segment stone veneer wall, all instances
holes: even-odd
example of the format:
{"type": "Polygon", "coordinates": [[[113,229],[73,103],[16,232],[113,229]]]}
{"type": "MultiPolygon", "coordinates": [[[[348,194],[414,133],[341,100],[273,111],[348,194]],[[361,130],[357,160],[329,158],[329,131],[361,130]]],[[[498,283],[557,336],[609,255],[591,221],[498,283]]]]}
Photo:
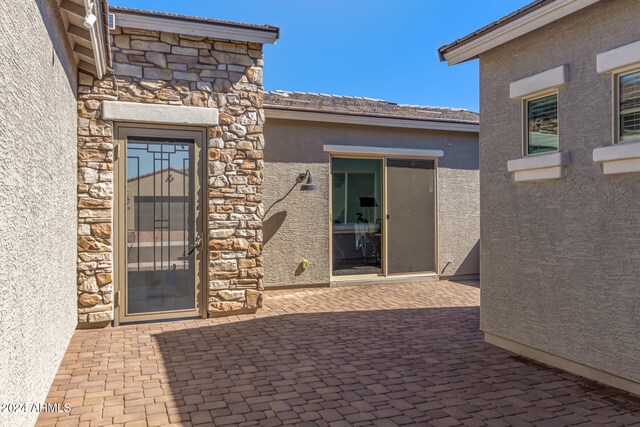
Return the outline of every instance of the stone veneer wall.
{"type": "Polygon", "coordinates": [[[81,73],[79,77],[78,172],[78,309],[80,326],[98,326],[114,319],[113,255],[112,236],[114,186],[113,179],[114,123],[100,119],[102,100],[219,108],[219,125],[207,129],[208,206],[208,284],[203,284],[203,291],[208,293],[208,312],[212,315],[243,309],[257,309],[262,303],[263,276],[262,253],[263,132],[264,114],[262,107],[262,44],[216,40],[201,37],[126,28],[118,28],[111,32],[114,63],[114,73],[98,80],[81,73]]]}

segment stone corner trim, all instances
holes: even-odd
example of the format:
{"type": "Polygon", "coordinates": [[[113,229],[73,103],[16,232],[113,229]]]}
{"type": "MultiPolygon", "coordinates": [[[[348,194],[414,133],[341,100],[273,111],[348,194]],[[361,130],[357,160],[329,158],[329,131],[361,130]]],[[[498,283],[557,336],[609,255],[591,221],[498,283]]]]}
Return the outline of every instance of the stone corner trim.
{"type": "Polygon", "coordinates": [[[548,154],[538,155],[509,160],[507,164],[508,172],[513,173],[515,182],[526,182],[552,180],[561,179],[566,176],[566,168],[570,162],[570,156],[568,151],[556,152],[548,154]]]}
{"type": "Polygon", "coordinates": [[[597,163],[602,163],[603,167],[603,171],[605,175],[609,175],[640,172],[640,142],[635,143],[630,143],[613,145],[594,149],[593,154],[593,161],[597,163]]]}
{"type": "Polygon", "coordinates": [[[617,71],[623,68],[635,65],[640,64],[640,41],[638,41],[598,54],[596,58],[597,62],[597,72],[600,74],[617,71]]]}
{"type": "Polygon", "coordinates": [[[522,99],[538,93],[560,87],[567,84],[569,80],[569,69],[567,65],[564,65],[545,71],[523,79],[510,83],[510,99],[522,99]]]}
{"type": "Polygon", "coordinates": [[[157,123],[181,125],[212,126],[218,125],[218,110],[214,108],[182,106],[150,104],[131,102],[109,101],[104,101],[102,108],[102,118],[105,120],[135,122],[157,123]]]}

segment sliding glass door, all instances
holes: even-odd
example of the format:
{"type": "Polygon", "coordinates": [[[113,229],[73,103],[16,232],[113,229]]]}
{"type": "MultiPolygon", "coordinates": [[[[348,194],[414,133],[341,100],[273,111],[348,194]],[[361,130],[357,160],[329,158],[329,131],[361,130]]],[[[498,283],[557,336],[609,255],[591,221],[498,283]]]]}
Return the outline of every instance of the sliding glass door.
{"type": "Polygon", "coordinates": [[[332,233],[333,276],[373,274],[378,275],[382,273],[381,243],[382,229],[382,159],[356,159],[334,158],[332,165],[332,233]]]}
{"type": "Polygon", "coordinates": [[[436,188],[435,161],[429,159],[345,158],[333,157],[332,161],[331,186],[331,232],[332,276],[338,278],[348,276],[379,276],[430,273],[436,272],[436,188]]]}
{"type": "Polygon", "coordinates": [[[436,249],[436,241],[435,214],[436,210],[435,185],[435,166],[433,160],[388,159],[386,168],[387,184],[387,228],[388,232],[387,243],[387,266],[388,274],[410,274],[436,271],[436,249]]]}

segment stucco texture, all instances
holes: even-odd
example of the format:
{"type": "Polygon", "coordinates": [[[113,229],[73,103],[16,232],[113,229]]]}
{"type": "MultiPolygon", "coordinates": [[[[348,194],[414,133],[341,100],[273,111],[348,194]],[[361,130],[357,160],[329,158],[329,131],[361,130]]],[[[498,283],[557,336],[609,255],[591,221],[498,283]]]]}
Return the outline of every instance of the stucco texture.
{"type": "Polygon", "coordinates": [[[330,155],[322,151],[325,144],[407,148],[442,149],[446,155],[438,163],[439,244],[440,258],[439,273],[446,275],[469,275],[479,273],[479,202],[478,143],[477,134],[310,122],[268,118],[268,114],[265,129],[265,164],[264,205],[267,212],[264,222],[265,287],[325,284],[330,282],[329,215],[329,189],[330,155]],[[319,191],[305,192],[296,187],[288,197],[274,205],[292,186],[298,173],[305,172],[309,168],[314,180],[319,186],[319,191]],[[303,270],[300,265],[303,259],[309,260],[309,267],[303,270]]]}
{"type": "Polygon", "coordinates": [[[38,416],[38,412],[29,412],[29,404],[43,402],[76,325],[76,146],[75,64],[71,58],[60,18],[54,8],[45,0],[30,2],[9,0],[0,2],[0,136],[0,403],[27,404],[27,411],[14,413],[0,412],[0,425],[13,426],[32,425],[38,416]]]}
{"type": "Polygon", "coordinates": [[[482,125],[480,148],[481,182],[481,328],[485,331],[635,381],[640,381],[640,227],[640,175],[604,176],[601,165],[592,162],[593,149],[612,144],[612,74],[597,75],[596,54],[640,39],[640,11],[637,0],[602,1],[480,56],[482,125]],[[522,102],[509,99],[509,83],[564,64],[569,66],[568,86],[558,89],[560,150],[569,151],[571,160],[565,179],[536,183],[515,183],[507,170],[507,160],[522,157],[522,102]]]}

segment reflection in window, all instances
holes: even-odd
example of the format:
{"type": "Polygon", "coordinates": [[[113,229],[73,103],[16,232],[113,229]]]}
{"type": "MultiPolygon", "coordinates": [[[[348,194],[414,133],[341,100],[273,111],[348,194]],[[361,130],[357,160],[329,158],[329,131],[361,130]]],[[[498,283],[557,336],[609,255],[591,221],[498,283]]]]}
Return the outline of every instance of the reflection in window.
{"type": "Polygon", "coordinates": [[[373,159],[347,159],[333,158],[332,163],[332,197],[333,275],[381,274],[382,197],[382,161],[373,159]]]}
{"type": "Polygon", "coordinates": [[[558,150],[558,117],[557,94],[551,95],[527,101],[527,122],[528,126],[527,139],[527,154],[534,154],[558,150]]]}
{"type": "Polygon", "coordinates": [[[619,141],[621,142],[640,139],[640,71],[627,74],[619,77],[619,141]]]}

